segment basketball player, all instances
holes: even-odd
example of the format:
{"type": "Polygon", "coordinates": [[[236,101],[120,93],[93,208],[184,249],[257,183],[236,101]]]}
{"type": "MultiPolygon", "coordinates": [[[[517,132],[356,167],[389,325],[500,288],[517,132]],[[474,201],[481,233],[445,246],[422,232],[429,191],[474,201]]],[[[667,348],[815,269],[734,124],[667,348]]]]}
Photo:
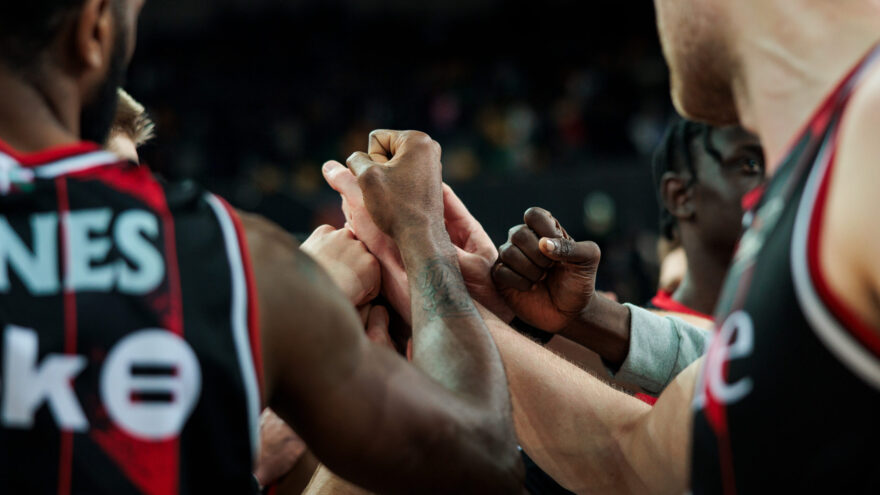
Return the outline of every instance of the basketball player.
{"type": "MultiPolygon", "coordinates": [[[[872,0],[756,0],[656,0],[659,30],[672,77],[673,99],[682,115],[724,126],[738,120],[762,139],[771,180],[746,217],[748,227],[739,245],[715,313],[720,328],[706,356],[673,379],[653,408],[610,388],[512,331],[488,311],[482,312],[505,361],[520,444],[538,464],[570,491],[598,493],[712,493],[795,492],[876,493],[880,488],[872,453],[880,434],[876,424],[880,383],[880,272],[874,258],[880,250],[880,229],[869,213],[878,208],[875,187],[880,181],[880,169],[874,165],[880,146],[875,134],[880,122],[880,5],[872,0]],[[815,407],[793,409],[805,382],[822,397],[815,407]]],[[[593,243],[576,243],[553,231],[539,232],[542,252],[557,263],[556,283],[593,281],[600,253],[593,243]]],[[[665,318],[596,307],[595,318],[622,329],[665,318]]],[[[450,234],[462,246],[474,245],[473,222],[454,221],[469,228],[450,234]]],[[[544,305],[551,317],[558,303],[543,289],[532,302],[544,305]]],[[[393,253],[376,252],[357,226],[358,235],[386,266],[394,263],[393,253]]]]}
{"type": "MultiPolygon", "coordinates": [[[[715,127],[677,118],[670,126],[654,155],[653,173],[661,206],[661,233],[667,240],[680,240],[688,261],[688,268],[682,281],[673,294],[661,289],[651,302],[652,308],[687,319],[700,326],[710,326],[713,310],[742,229],[742,198],[750,191],[756,190],[764,181],[763,153],[757,138],[737,126],[715,127]]],[[[532,208],[524,216],[525,224],[512,228],[507,242],[499,248],[499,261],[494,270],[496,284],[521,319],[542,330],[561,334],[590,348],[593,344],[607,362],[620,364],[630,348],[630,342],[612,335],[602,336],[603,328],[590,325],[591,314],[582,310],[582,318],[548,317],[541,304],[538,315],[531,311],[532,305],[517,303],[522,297],[533,298],[529,294],[535,284],[543,280],[553,262],[541,253],[537,231],[567,233],[545,209],[532,208]],[[604,342],[616,342],[618,349],[610,350],[604,342]]],[[[586,287],[572,287],[576,295],[582,298],[586,287]]]]}
{"type": "Polygon", "coordinates": [[[422,133],[391,133],[396,144],[386,156],[394,168],[380,180],[364,179],[372,198],[380,196],[399,205],[379,223],[399,243],[413,286],[414,367],[366,339],[354,308],[318,267],[278,228],[253,216],[240,219],[223,201],[191,184],[160,184],[146,170],[99,149],[110,131],[120,81],[132,52],[141,0],[41,0],[0,3],[0,320],[3,334],[0,409],[0,490],[4,493],[242,493],[250,490],[261,402],[267,403],[298,431],[320,460],[337,473],[376,491],[514,492],[521,486],[504,371],[486,326],[467,295],[442,218],[439,147],[422,133]]]}

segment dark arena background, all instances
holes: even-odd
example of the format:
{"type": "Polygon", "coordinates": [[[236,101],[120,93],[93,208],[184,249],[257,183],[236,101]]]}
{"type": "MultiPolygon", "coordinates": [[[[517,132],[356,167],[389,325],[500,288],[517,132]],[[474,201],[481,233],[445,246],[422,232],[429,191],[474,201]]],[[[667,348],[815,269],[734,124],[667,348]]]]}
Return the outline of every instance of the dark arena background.
{"type": "Polygon", "coordinates": [[[443,145],[444,176],[499,245],[529,206],[542,206],[555,214],[577,239],[594,239],[604,248],[599,287],[617,292],[622,300],[644,302],[655,291],[657,208],[650,177],[650,157],[671,112],[666,69],[660,51],[652,10],[647,3],[636,8],[627,2],[465,0],[214,0],[210,1],[150,0],[140,23],[139,45],[125,86],[144,103],[158,124],[158,139],[143,149],[142,158],[165,177],[197,179],[241,208],[262,213],[296,234],[306,234],[319,224],[342,225],[337,196],[324,183],[319,168],[326,159],[341,160],[366,145],[364,137],[372,128],[408,128],[426,131],[443,145]]]}

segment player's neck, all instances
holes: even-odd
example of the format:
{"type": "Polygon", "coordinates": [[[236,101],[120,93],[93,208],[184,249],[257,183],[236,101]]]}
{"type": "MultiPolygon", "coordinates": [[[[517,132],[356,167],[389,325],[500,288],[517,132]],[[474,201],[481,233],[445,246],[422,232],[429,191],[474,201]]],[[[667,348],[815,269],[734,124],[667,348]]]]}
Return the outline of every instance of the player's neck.
{"type": "Polygon", "coordinates": [[[0,135],[0,139],[17,151],[32,152],[79,141],[79,114],[74,105],[77,100],[73,88],[66,88],[59,78],[45,78],[52,81],[44,85],[26,82],[23,78],[0,69],[0,135]]]}
{"type": "Polygon", "coordinates": [[[733,83],[735,101],[743,125],[760,136],[765,150],[770,176],[780,166],[789,147],[812,114],[842,79],[880,38],[880,30],[876,21],[859,21],[850,16],[837,17],[835,21],[822,21],[819,17],[809,18],[792,14],[789,18],[778,19],[785,29],[777,28],[771,37],[744,32],[738,47],[740,65],[733,83]]]}
{"type": "Polygon", "coordinates": [[[685,249],[688,260],[688,268],[681,283],[673,295],[673,299],[690,308],[705,314],[713,314],[729,264],[729,256],[725,260],[723,256],[713,254],[709,248],[701,248],[699,249],[685,249]]]}

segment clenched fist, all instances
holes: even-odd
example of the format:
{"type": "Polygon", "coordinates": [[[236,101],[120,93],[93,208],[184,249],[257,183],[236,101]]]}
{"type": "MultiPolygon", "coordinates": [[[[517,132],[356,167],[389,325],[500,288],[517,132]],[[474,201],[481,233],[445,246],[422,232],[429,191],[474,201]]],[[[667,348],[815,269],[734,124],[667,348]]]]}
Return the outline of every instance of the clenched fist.
{"type": "Polygon", "coordinates": [[[381,275],[379,263],[376,259],[348,228],[334,229],[326,224],[317,228],[299,248],[308,254],[328,273],[330,277],[355,306],[360,306],[375,298],[379,293],[381,286],[381,275]]]}
{"type": "Polygon", "coordinates": [[[364,202],[376,226],[399,244],[402,236],[412,229],[427,229],[433,232],[444,232],[441,162],[441,146],[426,134],[416,131],[375,130],[370,135],[368,153],[356,152],[348,158],[347,164],[357,178],[363,193],[364,202]]]}
{"type": "Polygon", "coordinates": [[[560,332],[580,317],[582,312],[590,304],[595,292],[595,279],[600,257],[600,250],[594,242],[575,242],[549,212],[540,208],[530,208],[524,215],[525,224],[510,228],[508,241],[499,248],[499,259],[491,273],[496,286],[510,308],[522,320],[537,328],[550,332],[560,332]]]}

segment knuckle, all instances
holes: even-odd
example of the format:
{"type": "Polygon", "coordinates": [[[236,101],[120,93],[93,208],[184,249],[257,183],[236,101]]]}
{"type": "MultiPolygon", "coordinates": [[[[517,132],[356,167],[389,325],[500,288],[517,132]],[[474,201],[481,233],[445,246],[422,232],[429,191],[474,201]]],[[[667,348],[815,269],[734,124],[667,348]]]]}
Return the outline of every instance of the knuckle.
{"type": "Polygon", "coordinates": [[[549,211],[539,207],[531,207],[525,211],[524,215],[524,219],[527,224],[534,222],[543,218],[548,218],[552,216],[549,211]]]}
{"type": "Polygon", "coordinates": [[[531,236],[530,236],[528,227],[521,225],[511,230],[510,235],[510,240],[512,244],[519,246],[523,246],[529,242],[531,236]]]}

